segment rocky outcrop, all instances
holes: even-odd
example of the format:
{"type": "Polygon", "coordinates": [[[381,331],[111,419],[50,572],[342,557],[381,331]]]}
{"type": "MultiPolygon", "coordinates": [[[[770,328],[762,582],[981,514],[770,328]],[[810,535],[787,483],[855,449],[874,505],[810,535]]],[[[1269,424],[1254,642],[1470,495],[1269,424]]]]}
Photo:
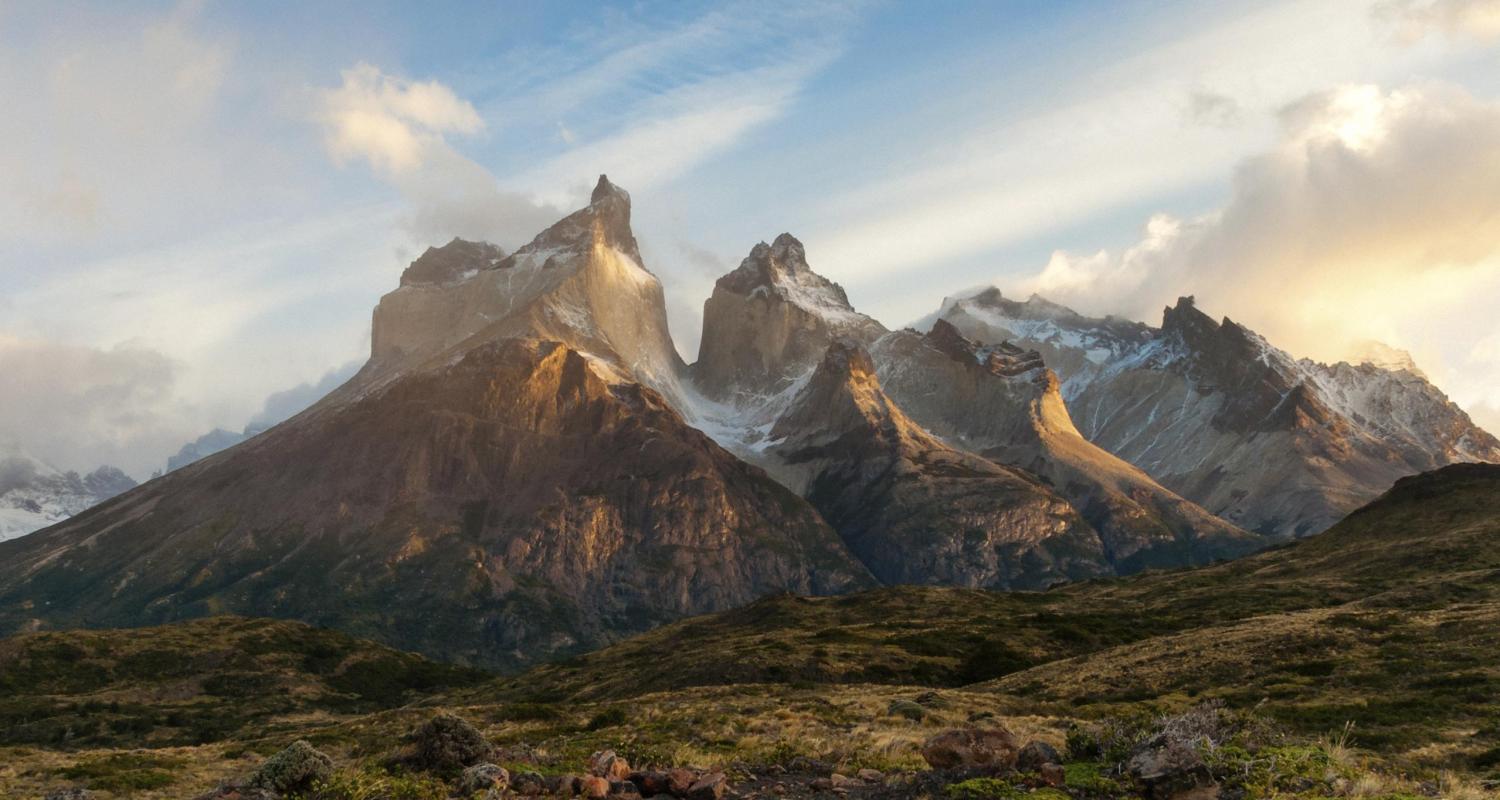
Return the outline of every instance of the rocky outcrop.
{"type": "Polygon", "coordinates": [[[1385,369],[1373,363],[1327,365],[1293,358],[1247,328],[1228,319],[1217,321],[1202,312],[1190,296],[1164,311],[1160,329],[1112,318],[1088,318],[1036,297],[1019,303],[990,290],[971,297],[946,301],[938,316],[969,337],[988,343],[1007,341],[1037,350],[1061,376],[1061,391],[1083,436],[1143,469],[1164,485],[1232,523],[1273,537],[1302,536],[1321,531],[1404,476],[1457,461],[1500,461],[1500,445],[1405,360],[1382,350],[1385,369]]]}
{"type": "Polygon", "coordinates": [[[1264,546],[1266,542],[1218,519],[1155,482],[1144,472],[1087,441],[1076,429],[1060,392],[1058,380],[1039,354],[1005,343],[986,347],[968,339],[942,319],[923,335],[910,330],[893,332],[879,340],[872,349],[885,390],[912,419],[948,441],[997,462],[1022,468],[1036,475],[1072,504],[1101,537],[1109,566],[1123,574],[1150,567],[1198,564],[1246,553],[1264,546]]]}
{"type": "Polygon", "coordinates": [[[767,455],[775,460],[775,475],[813,504],[875,576],[885,583],[931,583],[1008,588],[1041,588],[1052,583],[1112,573],[1098,535],[1065,500],[1030,474],[948,446],[910,420],[882,390],[873,361],[858,343],[841,338],[830,345],[821,363],[771,430],[767,455]]]}

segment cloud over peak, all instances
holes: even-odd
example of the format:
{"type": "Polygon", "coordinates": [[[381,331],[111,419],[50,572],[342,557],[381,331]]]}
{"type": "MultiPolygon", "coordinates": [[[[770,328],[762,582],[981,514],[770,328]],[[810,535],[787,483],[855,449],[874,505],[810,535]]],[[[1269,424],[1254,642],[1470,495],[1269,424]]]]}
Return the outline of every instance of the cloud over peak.
{"type": "MultiPolygon", "coordinates": [[[[1299,354],[1335,360],[1360,340],[1377,339],[1458,365],[1467,355],[1432,353],[1437,319],[1467,319],[1478,325],[1490,314],[1477,299],[1500,277],[1500,129],[1500,103],[1481,100],[1453,86],[1426,84],[1387,91],[1373,86],[1347,86],[1305,97],[1281,112],[1282,132],[1277,146],[1238,165],[1229,202],[1220,210],[1191,220],[1158,215],[1147,224],[1140,241],[1117,255],[1055,253],[1048,264],[1017,287],[1094,312],[1122,312],[1147,320],[1176,296],[1196,294],[1207,304],[1248,323],[1299,354]]],[[[1500,388],[1466,385],[1459,375],[1448,386],[1469,398],[1500,388]]]]}

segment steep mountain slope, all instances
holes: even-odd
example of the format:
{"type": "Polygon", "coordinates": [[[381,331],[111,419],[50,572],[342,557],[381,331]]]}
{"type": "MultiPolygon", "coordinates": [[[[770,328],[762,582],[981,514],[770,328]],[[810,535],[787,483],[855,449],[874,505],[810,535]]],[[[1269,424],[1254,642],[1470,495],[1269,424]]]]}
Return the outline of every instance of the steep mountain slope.
{"type": "Polygon", "coordinates": [[[771,429],[768,453],[782,482],[805,496],[879,579],[886,583],[932,583],[1005,588],[1038,588],[1057,582],[1113,573],[1098,536],[1069,504],[1032,475],[947,446],[911,421],[883,392],[869,356],[857,342],[835,339],[821,362],[771,429]]]}
{"type": "Polygon", "coordinates": [[[1197,309],[1191,297],[1166,310],[1161,329],[1111,318],[1091,319],[1036,297],[1016,303],[992,289],[971,297],[947,301],[937,316],[970,337],[988,343],[1008,341],[1037,350],[1062,375],[1061,391],[1083,436],[1141,468],[1168,487],[1233,523],[1274,536],[1301,536],[1324,529],[1352,509],[1378,495],[1402,476],[1461,461],[1500,461],[1500,441],[1473,424],[1469,417],[1419,374],[1407,369],[1387,370],[1369,363],[1328,365],[1292,358],[1248,329],[1227,319],[1218,323],[1197,309]]]}
{"type": "Polygon", "coordinates": [[[1156,566],[1182,566],[1242,555],[1265,546],[1265,540],[1233,527],[1157,484],[1140,470],[1084,439],[1074,426],[1058,388],[1058,379],[1036,352],[1023,351],[1007,344],[986,348],[961,336],[954,327],[939,319],[925,336],[906,329],[883,336],[872,348],[886,391],[918,422],[949,441],[998,462],[1022,467],[1041,477],[1072,503],[1101,536],[1110,561],[1121,574],[1156,566]]]}
{"type": "Polygon", "coordinates": [[[458,268],[420,269],[380,304],[370,364],[348,384],[304,413],[232,449],[182,468],[72,520],[0,549],[0,630],[151,623],[228,611],[317,622],[445,658],[507,668],[589,648],[685,615],[740,605],[772,591],[829,592],[870,585],[870,577],[809,505],[693,428],[649,382],[672,388],[676,379],[659,283],[639,265],[629,226],[629,196],[601,179],[592,204],[549,229],[514,255],[441,283],[458,268]]]}
{"type": "Polygon", "coordinates": [[[0,541],[20,537],[68,518],[135,486],[136,482],[115,467],[103,466],[84,476],[55,469],[15,447],[0,445],[0,541]]]}

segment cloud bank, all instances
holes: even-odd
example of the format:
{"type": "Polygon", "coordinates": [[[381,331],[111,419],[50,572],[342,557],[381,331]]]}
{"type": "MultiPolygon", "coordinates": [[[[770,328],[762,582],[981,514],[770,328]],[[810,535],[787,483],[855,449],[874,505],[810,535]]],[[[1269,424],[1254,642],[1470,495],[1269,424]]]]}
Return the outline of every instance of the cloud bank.
{"type": "Polygon", "coordinates": [[[134,455],[142,442],[165,448],[180,436],[175,419],[167,411],[178,371],[177,365],[157,351],[130,345],[101,349],[0,336],[0,414],[0,430],[11,434],[25,450],[41,455],[58,468],[88,471],[102,462],[113,462],[138,472],[147,464],[134,462],[134,455]]]}
{"type": "Polygon", "coordinates": [[[1387,91],[1374,86],[1349,86],[1307,97],[1282,110],[1280,139],[1273,149],[1242,162],[1236,171],[1230,199],[1221,210],[1192,220],[1159,215],[1149,221],[1139,242],[1120,253],[1076,254],[1058,251],[1041,271],[1009,286],[1096,313],[1113,312],[1151,321],[1179,295],[1197,294],[1204,305],[1250,324],[1296,354],[1338,360],[1362,340],[1374,339],[1414,351],[1424,366],[1440,360],[1451,391],[1472,402],[1500,400],[1500,390],[1480,362],[1489,349],[1439,352],[1435,335],[1454,321],[1466,321],[1474,332],[1494,330],[1490,294],[1500,277],[1500,106],[1446,85],[1422,85],[1387,91]]]}

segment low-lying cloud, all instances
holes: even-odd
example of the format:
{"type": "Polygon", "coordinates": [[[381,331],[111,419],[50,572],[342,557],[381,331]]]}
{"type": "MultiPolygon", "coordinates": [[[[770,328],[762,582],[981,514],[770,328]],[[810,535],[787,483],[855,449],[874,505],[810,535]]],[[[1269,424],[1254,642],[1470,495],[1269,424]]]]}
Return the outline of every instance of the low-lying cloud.
{"type": "Polygon", "coordinates": [[[178,368],[169,358],[154,350],[127,345],[101,349],[0,336],[0,407],[0,431],[17,440],[24,450],[46,458],[55,468],[87,471],[107,461],[139,474],[149,466],[143,451],[165,447],[182,435],[170,407],[178,368]]]}

